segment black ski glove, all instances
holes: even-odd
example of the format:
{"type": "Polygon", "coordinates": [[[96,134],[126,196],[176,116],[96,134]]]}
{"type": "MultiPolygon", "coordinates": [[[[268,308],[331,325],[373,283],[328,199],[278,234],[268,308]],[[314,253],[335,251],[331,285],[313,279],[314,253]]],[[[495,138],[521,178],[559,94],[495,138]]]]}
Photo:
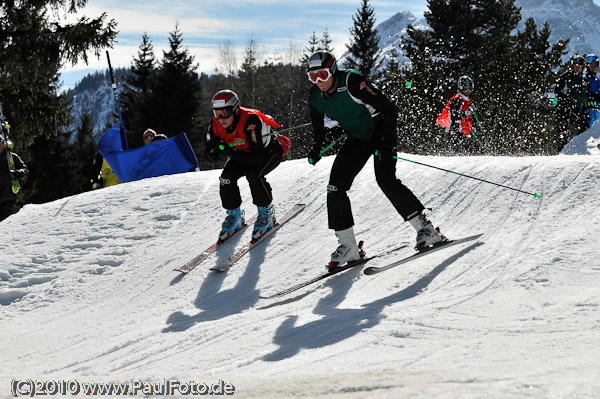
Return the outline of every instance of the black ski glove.
{"type": "Polygon", "coordinates": [[[314,146],[308,154],[308,162],[313,165],[317,165],[315,164],[322,158],[319,150],[315,147],[314,146]]]}
{"type": "Polygon", "coordinates": [[[29,173],[27,169],[19,169],[15,171],[15,175],[17,179],[22,180],[26,179],[28,177],[29,173]]]}
{"type": "Polygon", "coordinates": [[[220,149],[219,151],[219,146],[214,146],[216,147],[211,148],[207,145],[205,152],[205,157],[209,160],[215,162],[219,161],[221,153],[220,149]]]}
{"type": "Polygon", "coordinates": [[[397,152],[397,148],[392,146],[388,144],[382,143],[382,144],[379,149],[376,149],[374,153],[375,158],[377,161],[386,160],[390,160],[395,156],[397,152]]]}

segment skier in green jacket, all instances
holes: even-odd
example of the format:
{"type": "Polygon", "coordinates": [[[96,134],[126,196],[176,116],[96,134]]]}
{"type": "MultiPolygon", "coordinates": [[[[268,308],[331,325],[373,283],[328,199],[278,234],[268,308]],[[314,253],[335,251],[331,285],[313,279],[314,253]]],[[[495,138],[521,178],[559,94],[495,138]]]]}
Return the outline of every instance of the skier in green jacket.
{"type": "Polygon", "coordinates": [[[336,58],[327,51],[317,51],[308,60],[308,78],[313,84],[310,91],[310,108],[314,139],[312,148],[308,156],[310,163],[315,164],[320,160],[325,130],[324,121],[326,116],[338,122],[347,137],[333,163],[328,186],[327,203],[329,228],[334,230],[339,242],[338,248],[332,255],[328,268],[332,269],[347,262],[358,259],[362,255],[357,245],[353,229],[354,222],[349,199],[347,193],[357,175],[372,155],[375,155],[375,174],[378,185],[404,220],[410,221],[417,231],[417,251],[445,239],[422,212],[425,208],[416,196],[396,177],[397,111],[395,105],[365,78],[352,70],[338,70],[336,58]]]}

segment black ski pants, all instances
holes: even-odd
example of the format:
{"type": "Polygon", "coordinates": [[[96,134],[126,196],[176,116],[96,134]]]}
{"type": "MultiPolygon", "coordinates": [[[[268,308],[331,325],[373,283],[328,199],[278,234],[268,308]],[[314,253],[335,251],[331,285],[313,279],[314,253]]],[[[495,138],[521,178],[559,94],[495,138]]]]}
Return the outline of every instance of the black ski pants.
{"type": "Polygon", "coordinates": [[[281,162],[283,155],[283,150],[278,143],[275,145],[269,145],[264,151],[263,161],[257,165],[251,165],[230,159],[227,162],[220,177],[220,194],[222,205],[225,209],[234,209],[240,207],[242,200],[238,184],[238,180],[244,175],[249,183],[254,205],[258,206],[265,207],[271,204],[273,199],[271,186],[267,181],[265,176],[276,168],[281,162]]]}
{"type": "MultiPolygon", "coordinates": [[[[354,223],[350,202],[347,192],[351,187],[355,178],[375,151],[378,140],[374,139],[366,142],[359,140],[347,139],[340,150],[334,161],[330,175],[327,198],[329,228],[339,231],[352,227],[354,223]]],[[[376,156],[374,162],[374,170],[377,183],[399,214],[406,220],[414,214],[422,211],[424,207],[418,199],[396,176],[396,165],[397,161],[394,157],[395,153],[390,147],[386,147],[381,150],[381,156],[376,156]]]]}

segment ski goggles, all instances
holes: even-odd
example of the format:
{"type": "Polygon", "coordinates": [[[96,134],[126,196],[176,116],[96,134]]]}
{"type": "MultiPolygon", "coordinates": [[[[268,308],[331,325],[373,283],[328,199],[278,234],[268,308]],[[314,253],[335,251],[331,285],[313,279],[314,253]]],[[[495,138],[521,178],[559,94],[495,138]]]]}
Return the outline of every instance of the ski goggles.
{"type": "Polygon", "coordinates": [[[317,83],[319,81],[323,81],[323,82],[327,80],[331,77],[331,73],[329,69],[325,68],[326,69],[321,69],[307,72],[308,79],[313,83],[317,83]]]}
{"type": "Polygon", "coordinates": [[[596,55],[592,54],[587,57],[587,61],[591,63],[591,62],[595,61],[599,61],[599,57],[596,55]]]}
{"type": "Polygon", "coordinates": [[[219,120],[220,119],[226,119],[230,118],[233,114],[233,111],[230,106],[225,108],[213,109],[213,114],[215,119],[219,120]]]}

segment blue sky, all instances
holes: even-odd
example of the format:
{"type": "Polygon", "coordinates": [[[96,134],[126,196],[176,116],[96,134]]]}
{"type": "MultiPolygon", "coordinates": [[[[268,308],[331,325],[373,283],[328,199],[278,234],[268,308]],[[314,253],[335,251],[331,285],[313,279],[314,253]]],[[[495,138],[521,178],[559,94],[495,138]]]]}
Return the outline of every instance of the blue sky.
{"type": "MultiPolygon", "coordinates": [[[[326,28],[330,35],[336,56],[342,55],[349,40],[352,18],[361,4],[361,0],[306,0],[302,1],[288,0],[173,0],[169,1],[145,0],[91,0],[78,16],[96,17],[107,11],[108,17],[117,20],[119,33],[115,46],[110,51],[113,67],[128,67],[137,53],[143,33],[147,33],[152,41],[157,59],[162,59],[162,51],[168,48],[169,33],[173,31],[177,22],[183,39],[183,44],[195,58],[201,72],[211,73],[219,64],[218,47],[228,40],[235,47],[238,66],[244,58],[244,49],[251,36],[258,41],[260,51],[266,58],[277,52],[284,53],[293,46],[304,50],[313,31],[320,37],[326,28]]],[[[427,0],[371,0],[370,4],[374,8],[377,25],[400,11],[409,11],[421,19],[427,6],[427,0]]],[[[91,54],[89,64],[66,65],[62,72],[62,80],[65,88],[73,87],[87,73],[108,68],[105,56],[97,59],[91,54]]],[[[600,0],[593,0],[598,5],[600,0]]]]}
{"type": "MultiPolygon", "coordinates": [[[[162,51],[167,49],[169,33],[173,31],[177,22],[183,38],[183,45],[193,54],[201,72],[211,73],[219,65],[218,46],[229,40],[235,48],[238,65],[243,61],[245,47],[251,36],[258,41],[261,52],[267,57],[277,52],[284,52],[294,45],[303,50],[314,30],[319,38],[326,28],[333,41],[334,52],[337,57],[343,54],[350,35],[349,30],[353,23],[352,18],[361,4],[360,0],[247,0],[243,1],[227,0],[174,0],[170,1],[142,0],[91,0],[78,16],[97,17],[104,11],[118,22],[118,42],[110,52],[113,67],[129,67],[138,50],[143,33],[147,33],[152,41],[157,58],[162,59],[162,51]]],[[[426,0],[411,1],[371,0],[370,4],[374,8],[377,23],[383,22],[399,11],[410,11],[420,18],[426,8],[426,0]]],[[[91,55],[89,64],[66,65],[62,72],[62,80],[65,87],[73,87],[85,74],[108,67],[103,51],[100,60],[91,55]]]]}

